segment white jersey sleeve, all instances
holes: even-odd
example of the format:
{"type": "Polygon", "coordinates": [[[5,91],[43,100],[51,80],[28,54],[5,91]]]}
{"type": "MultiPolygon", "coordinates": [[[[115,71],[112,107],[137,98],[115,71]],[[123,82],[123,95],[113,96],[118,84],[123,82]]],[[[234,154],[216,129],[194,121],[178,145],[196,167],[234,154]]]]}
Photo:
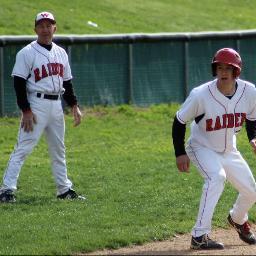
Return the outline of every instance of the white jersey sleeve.
{"type": "Polygon", "coordinates": [[[256,89],[254,85],[255,84],[250,83],[246,81],[247,87],[246,93],[247,103],[249,107],[248,108],[249,110],[246,116],[247,119],[251,121],[255,121],[256,119],[256,89]]]}
{"type": "Polygon", "coordinates": [[[63,81],[67,81],[72,79],[72,77],[70,65],[69,63],[67,53],[66,56],[67,60],[66,65],[64,69],[64,72],[63,81]]]}
{"type": "Polygon", "coordinates": [[[28,49],[27,51],[28,46],[19,51],[16,56],[16,59],[14,67],[13,66],[12,76],[18,76],[27,80],[28,76],[29,77],[31,71],[33,60],[33,56],[29,53],[28,49]]]}
{"type": "MultiPolygon", "coordinates": [[[[70,66],[68,56],[66,52],[63,48],[58,46],[55,44],[54,44],[55,46],[61,54],[60,55],[62,56],[64,67],[63,81],[67,81],[72,79],[72,75],[70,66]]],[[[56,54],[58,54],[57,52],[56,54]]]]}
{"type": "Polygon", "coordinates": [[[203,114],[203,112],[200,105],[200,100],[198,96],[198,88],[194,88],[190,93],[186,100],[185,101],[182,105],[180,109],[176,114],[178,121],[184,124],[192,120],[196,117],[202,114],[203,114]]]}

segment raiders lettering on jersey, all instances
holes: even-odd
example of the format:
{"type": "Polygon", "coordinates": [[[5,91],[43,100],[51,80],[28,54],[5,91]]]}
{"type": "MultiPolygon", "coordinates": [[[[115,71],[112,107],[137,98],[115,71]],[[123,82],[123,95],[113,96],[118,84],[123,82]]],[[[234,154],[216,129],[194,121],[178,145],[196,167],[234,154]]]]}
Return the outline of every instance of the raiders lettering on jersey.
{"type": "Polygon", "coordinates": [[[207,119],[206,122],[206,130],[207,132],[214,131],[222,129],[238,127],[242,127],[242,126],[246,119],[246,113],[234,113],[236,114],[231,113],[229,114],[223,114],[222,117],[218,116],[214,119],[207,119]]]}
{"type": "Polygon", "coordinates": [[[49,76],[58,75],[62,77],[63,78],[64,69],[63,64],[59,63],[48,63],[46,66],[44,65],[41,66],[41,68],[36,68],[33,70],[35,77],[35,82],[37,82],[44,78],[48,77],[49,76]]]}

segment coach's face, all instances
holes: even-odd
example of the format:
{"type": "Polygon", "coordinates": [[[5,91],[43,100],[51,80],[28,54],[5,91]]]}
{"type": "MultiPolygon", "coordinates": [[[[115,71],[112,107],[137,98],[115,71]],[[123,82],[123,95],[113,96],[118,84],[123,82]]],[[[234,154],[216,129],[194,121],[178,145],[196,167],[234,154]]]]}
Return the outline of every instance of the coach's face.
{"type": "Polygon", "coordinates": [[[37,41],[42,44],[51,44],[52,42],[53,34],[55,33],[56,29],[56,25],[51,22],[50,20],[44,19],[45,20],[41,20],[35,27],[35,31],[38,36],[38,40],[37,41]]]}

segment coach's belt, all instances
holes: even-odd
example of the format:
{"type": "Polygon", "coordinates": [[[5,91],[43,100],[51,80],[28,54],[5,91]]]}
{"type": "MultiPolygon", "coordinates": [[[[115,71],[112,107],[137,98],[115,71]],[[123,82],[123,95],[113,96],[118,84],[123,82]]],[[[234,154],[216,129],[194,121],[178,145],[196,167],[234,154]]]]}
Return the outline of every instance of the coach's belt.
{"type": "Polygon", "coordinates": [[[60,95],[54,95],[41,93],[37,93],[36,95],[38,98],[42,98],[52,100],[58,100],[60,97],[60,95]]]}

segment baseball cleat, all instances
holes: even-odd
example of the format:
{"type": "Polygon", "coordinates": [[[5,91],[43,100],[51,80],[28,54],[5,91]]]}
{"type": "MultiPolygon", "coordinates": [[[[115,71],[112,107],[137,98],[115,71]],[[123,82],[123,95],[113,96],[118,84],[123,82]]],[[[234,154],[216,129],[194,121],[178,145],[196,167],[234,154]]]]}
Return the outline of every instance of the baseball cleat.
{"type": "Polygon", "coordinates": [[[256,244],[256,239],[254,234],[251,230],[250,224],[246,221],[244,224],[240,225],[236,223],[232,220],[231,216],[229,215],[227,219],[230,225],[235,228],[238,233],[241,240],[249,244],[256,244]]]}
{"type": "Polygon", "coordinates": [[[9,190],[5,190],[0,193],[0,202],[3,203],[12,203],[16,202],[16,198],[12,190],[8,189],[9,190]]]}
{"type": "Polygon", "coordinates": [[[64,193],[57,196],[58,199],[72,199],[70,200],[75,199],[85,200],[87,199],[83,196],[77,194],[73,189],[69,189],[68,191],[64,193]]]}
{"type": "Polygon", "coordinates": [[[192,249],[199,250],[219,250],[224,249],[224,245],[223,244],[216,241],[211,240],[207,234],[205,234],[199,237],[193,237],[192,235],[191,244],[190,248],[192,249]]]}

